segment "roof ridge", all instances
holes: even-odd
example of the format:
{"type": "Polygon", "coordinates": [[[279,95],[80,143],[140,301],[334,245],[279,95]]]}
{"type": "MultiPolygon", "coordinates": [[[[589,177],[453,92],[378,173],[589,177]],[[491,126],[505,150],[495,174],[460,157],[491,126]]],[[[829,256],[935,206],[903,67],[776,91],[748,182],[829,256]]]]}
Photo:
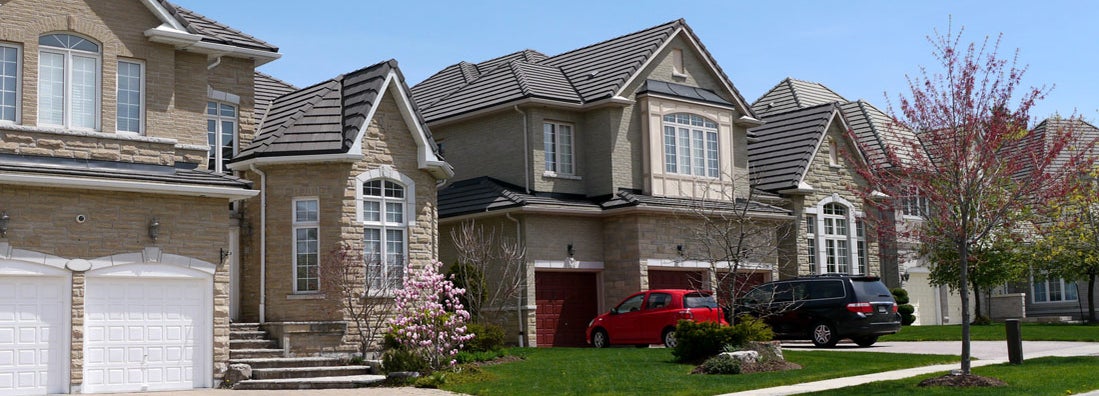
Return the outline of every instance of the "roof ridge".
{"type": "Polygon", "coordinates": [[[784,82],[786,82],[790,91],[791,96],[797,108],[802,108],[803,106],[796,89],[792,83],[797,80],[788,77],[784,82]]]}
{"type": "Polygon", "coordinates": [[[481,74],[476,64],[473,64],[466,61],[460,61],[457,65],[459,70],[461,73],[463,78],[467,83],[479,78],[481,74]]]}
{"type": "Polygon", "coordinates": [[[684,24],[685,22],[683,18],[675,20],[624,34],[605,40],[557,54],[547,58],[537,63],[541,63],[551,59],[560,57],[564,55],[573,53],[610,42],[616,40],[629,36],[637,35],[643,33],[662,29],[677,24],[684,24]]]}
{"type": "MultiPolygon", "coordinates": [[[[792,113],[805,111],[828,106],[839,107],[839,103],[835,102],[828,102],[806,107],[799,107],[781,111],[769,113],[762,118],[770,119],[779,116],[786,115],[792,113]]],[[[751,129],[759,128],[755,127],[751,129]]]]}
{"type": "MultiPolygon", "coordinates": [[[[874,136],[879,149],[884,153],[889,153],[885,143],[885,137],[876,124],[871,118],[869,113],[866,108],[868,106],[880,112],[881,110],[864,100],[859,99],[855,102],[863,116],[867,121],[869,127],[874,136]]],[[[859,145],[857,141],[855,145],[859,145]]],[[[886,161],[888,163],[888,155],[886,161]]]]}
{"type": "Polygon", "coordinates": [[[489,183],[496,191],[510,200],[521,205],[526,205],[526,199],[521,195],[511,190],[502,184],[507,183],[485,175],[485,181],[489,183]]]}
{"type": "Polygon", "coordinates": [[[531,96],[534,94],[530,88],[526,78],[526,74],[520,67],[520,62],[517,60],[512,60],[507,63],[519,86],[520,90],[524,96],[531,96]]]}

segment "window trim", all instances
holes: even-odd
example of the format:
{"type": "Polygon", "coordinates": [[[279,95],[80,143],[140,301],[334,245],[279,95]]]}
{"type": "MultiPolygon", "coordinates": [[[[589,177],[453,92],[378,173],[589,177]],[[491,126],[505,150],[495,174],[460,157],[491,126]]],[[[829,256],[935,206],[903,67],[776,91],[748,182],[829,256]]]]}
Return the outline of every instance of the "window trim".
{"type": "Polygon", "coordinates": [[[549,120],[543,120],[543,146],[544,176],[568,178],[573,177],[577,175],[576,147],[576,129],[574,124],[566,122],[549,120]],[[570,142],[568,155],[570,159],[568,164],[572,171],[566,172],[559,170],[564,162],[562,159],[564,153],[560,150],[562,133],[560,131],[562,126],[567,127],[570,142]],[[555,169],[549,169],[551,163],[544,159],[549,154],[545,146],[551,142],[546,140],[546,126],[552,126],[554,154],[554,159],[552,163],[555,169]]]}
{"type": "Polygon", "coordinates": [[[925,219],[929,213],[930,207],[930,203],[927,197],[920,193],[919,187],[915,186],[907,186],[901,199],[901,203],[900,207],[902,218],[918,220],[925,219]],[[916,208],[917,213],[913,214],[909,209],[916,208]]]}
{"type": "Polygon", "coordinates": [[[816,233],[812,234],[807,233],[806,239],[814,239],[816,251],[812,258],[816,263],[816,268],[809,267],[812,274],[828,274],[828,240],[837,241],[845,241],[847,245],[847,270],[846,274],[857,275],[866,275],[870,272],[869,253],[870,247],[864,228],[863,235],[859,237],[857,228],[859,223],[865,220],[864,213],[855,209],[855,205],[834,193],[833,195],[821,200],[815,206],[805,207],[805,217],[813,216],[815,222],[814,226],[816,233]],[[825,216],[830,216],[831,219],[837,219],[836,215],[824,215],[824,208],[830,204],[837,204],[846,209],[846,214],[843,218],[846,222],[846,238],[826,237],[825,232],[825,216]],[[860,241],[864,244],[866,251],[865,261],[866,265],[865,271],[861,271],[859,245],[860,241]]]}
{"type": "MultiPolygon", "coordinates": [[[[121,115],[118,113],[117,108],[121,102],[119,93],[120,87],[121,76],[119,72],[120,67],[116,67],[116,87],[115,94],[116,106],[115,129],[117,133],[123,133],[141,135],[146,134],[146,96],[147,90],[146,79],[147,71],[145,62],[143,60],[124,58],[119,58],[117,61],[118,66],[124,63],[137,65],[140,74],[138,83],[139,85],[138,114],[138,131],[124,131],[119,128],[119,120],[121,115]]],[[[238,108],[238,120],[239,118],[239,106],[238,108]]]]}
{"type": "Polygon", "coordinates": [[[291,219],[292,279],[292,289],[294,294],[318,294],[322,292],[320,282],[321,282],[320,271],[320,247],[321,243],[320,232],[320,206],[319,197],[313,196],[308,197],[293,197],[291,204],[291,219]],[[297,231],[300,229],[308,229],[310,228],[315,229],[317,236],[317,252],[315,253],[318,267],[317,272],[317,290],[300,290],[298,284],[299,280],[298,273],[299,262],[298,261],[298,246],[297,231]],[[297,204],[303,201],[311,201],[316,202],[317,212],[317,220],[300,222],[297,218],[298,217],[297,204]]]}
{"type": "MultiPolygon", "coordinates": [[[[407,278],[410,266],[409,249],[410,234],[416,224],[415,215],[416,196],[415,183],[411,178],[395,170],[392,166],[382,165],[381,167],[365,172],[357,176],[354,184],[356,191],[356,212],[355,223],[363,229],[365,241],[366,228],[379,228],[380,241],[383,251],[381,256],[387,255],[386,248],[386,231],[390,229],[399,229],[403,231],[404,239],[402,244],[403,270],[402,285],[407,278]],[[376,180],[387,181],[400,185],[404,190],[404,199],[400,201],[403,205],[403,225],[397,227],[387,224],[383,214],[379,221],[365,221],[364,201],[369,198],[363,194],[363,184],[376,180]]],[[[365,269],[364,283],[371,281],[370,270],[364,242],[363,253],[365,269]]],[[[369,287],[372,295],[384,295],[377,288],[369,287]]],[[[383,289],[391,293],[399,288],[387,287],[383,289]]],[[[385,200],[383,196],[380,207],[384,208],[385,200]]]]}
{"type": "MultiPolygon", "coordinates": [[[[231,172],[226,168],[227,162],[239,154],[240,110],[240,105],[231,102],[208,98],[207,101],[207,111],[203,111],[207,121],[214,120],[217,130],[213,132],[217,140],[217,145],[218,150],[212,150],[208,155],[208,161],[211,161],[210,156],[214,155],[213,163],[207,164],[207,169],[211,170],[218,173],[224,173],[231,172]],[[223,121],[229,121],[226,117],[221,115],[221,105],[231,106],[234,110],[233,122],[234,128],[232,135],[232,157],[223,159],[221,150],[222,146],[221,138],[223,134],[222,125],[223,121]],[[211,103],[217,104],[217,110],[215,115],[209,114],[208,110],[211,103]]],[[[207,134],[212,133],[208,129],[207,134]]]]}
{"type": "Polygon", "coordinates": [[[89,131],[100,131],[102,126],[102,92],[103,44],[89,37],[78,34],[74,32],[62,31],[64,32],[49,32],[38,35],[39,41],[44,36],[61,34],[77,37],[95,44],[98,48],[98,52],[92,53],[87,51],[39,44],[38,49],[39,54],[38,67],[37,113],[38,117],[36,122],[40,126],[54,127],[72,130],[89,131]],[[74,54],[93,58],[95,62],[95,86],[93,96],[93,124],[91,128],[73,126],[73,97],[71,89],[73,88],[72,78],[73,70],[72,61],[74,54]],[[42,118],[43,113],[41,84],[42,80],[42,56],[45,53],[64,56],[63,78],[64,90],[62,109],[62,121],[61,125],[45,123],[42,118]]]}
{"type": "Polygon", "coordinates": [[[722,175],[722,146],[721,127],[718,122],[704,115],[689,111],[680,111],[660,114],[660,125],[662,169],[664,174],[682,177],[713,179],[719,179],[722,175]],[[670,117],[676,118],[680,114],[703,119],[703,126],[679,123],[677,119],[671,122],[665,118],[670,117]],[[702,164],[703,174],[695,174],[695,154],[700,150],[702,154],[702,164]],[[673,152],[669,153],[668,127],[673,128],[674,134],[672,141],[673,152]],[[696,140],[695,132],[702,132],[701,147],[695,147],[696,140]],[[687,144],[686,151],[682,145],[683,139],[682,128],[688,132],[686,140],[687,144]],[[671,170],[669,166],[669,154],[675,158],[675,169],[671,170]],[[712,126],[705,125],[708,121],[712,126]],[[687,172],[682,171],[685,167],[687,172]]]}
{"type": "Polygon", "coordinates": [[[11,49],[15,50],[16,54],[15,70],[14,105],[14,112],[12,121],[0,118],[0,124],[17,124],[21,123],[22,117],[22,109],[23,99],[22,95],[23,89],[22,88],[23,81],[22,77],[23,73],[23,46],[15,43],[0,42],[0,47],[11,49]]]}
{"type": "Polygon", "coordinates": [[[1032,274],[1029,284],[1031,295],[1031,302],[1035,304],[1047,304],[1072,303],[1080,301],[1078,285],[1074,282],[1067,281],[1063,278],[1059,278],[1049,277],[1045,279],[1041,279],[1035,278],[1032,274]],[[1050,283],[1054,281],[1060,282],[1061,299],[1057,300],[1050,299],[1050,283]],[[1038,294],[1035,289],[1035,285],[1039,282],[1045,283],[1044,298],[1043,302],[1037,300],[1038,294]],[[1077,297],[1073,299],[1064,299],[1067,289],[1066,285],[1071,285],[1075,290],[1074,294],[1077,297]]]}

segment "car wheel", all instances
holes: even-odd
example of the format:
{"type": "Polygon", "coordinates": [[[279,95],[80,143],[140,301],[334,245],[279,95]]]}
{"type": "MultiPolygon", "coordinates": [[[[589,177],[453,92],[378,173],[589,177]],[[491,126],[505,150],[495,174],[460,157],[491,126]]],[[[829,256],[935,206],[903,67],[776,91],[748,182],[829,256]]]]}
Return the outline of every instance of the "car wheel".
{"type": "Polygon", "coordinates": [[[853,340],[858,346],[863,347],[869,347],[873,345],[878,340],[878,336],[864,336],[862,337],[854,337],[853,340]]]}
{"type": "Polygon", "coordinates": [[[609,338],[605,330],[600,329],[593,331],[592,336],[592,345],[597,348],[605,348],[609,346],[609,338]]]}
{"type": "Polygon", "coordinates": [[[836,333],[834,326],[826,322],[818,322],[812,326],[811,340],[816,347],[834,347],[838,341],[838,336],[836,333]]]}
{"type": "Polygon", "coordinates": [[[665,347],[669,348],[673,348],[677,345],[677,341],[675,335],[675,329],[668,329],[663,333],[662,338],[665,347]]]}

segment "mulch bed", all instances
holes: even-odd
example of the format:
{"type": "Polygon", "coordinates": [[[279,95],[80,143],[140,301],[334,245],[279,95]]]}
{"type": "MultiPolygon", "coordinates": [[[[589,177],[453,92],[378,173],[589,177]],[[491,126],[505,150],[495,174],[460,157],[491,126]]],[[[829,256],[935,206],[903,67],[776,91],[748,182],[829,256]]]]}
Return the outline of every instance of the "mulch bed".
{"type": "Polygon", "coordinates": [[[507,356],[501,357],[488,361],[468,363],[469,366],[478,367],[482,367],[495,365],[505,363],[507,363],[524,360],[521,356],[509,355],[507,356]]]}
{"type": "Polygon", "coordinates": [[[968,387],[997,387],[1006,386],[1007,384],[999,379],[969,374],[948,374],[943,376],[930,378],[921,382],[917,385],[921,387],[930,386],[968,387]]]}
{"type": "Polygon", "coordinates": [[[780,371],[795,370],[803,368],[798,364],[782,360],[773,360],[764,362],[750,363],[743,364],[741,367],[741,374],[780,371]]]}

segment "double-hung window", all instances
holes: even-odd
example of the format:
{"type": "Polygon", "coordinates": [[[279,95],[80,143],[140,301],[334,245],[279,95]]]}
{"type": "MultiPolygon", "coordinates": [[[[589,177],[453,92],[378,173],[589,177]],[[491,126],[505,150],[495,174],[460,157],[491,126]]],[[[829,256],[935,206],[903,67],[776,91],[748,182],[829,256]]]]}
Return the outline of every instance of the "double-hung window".
{"type": "Polygon", "coordinates": [[[319,201],[315,198],[300,198],[293,201],[294,268],[295,273],[294,292],[315,292],[319,290],[319,201]]]}
{"type": "Polygon", "coordinates": [[[685,113],[667,114],[663,117],[665,172],[670,173],[715,178],[719,177],[718,132],[716,123],[701,116],[685,113]]]}
{"type": "Polygon", "coordinates": [[[815,274],[818,273],[817,265],[816,226],[816,215],[805,215],[808,253],[808,263],[810,268],[810,272],[815,274]]]}
{"type": "Polygon", "coordinates": [[[1067,282],[1061,278],[1051,278],[1045,279],[1035,278],[1032,283],[1033,291],[1033,302],[1037,303],[1077,301],[1078,297],[1076,285],[1074,282],[1067,282]]]}
{"type": "Polygon", "coordinates": [[[928,198],[922,195],[917,187],[913,186],[909,186],[906,190],[903,198],[902,199],[902,214],[905,216],[926,217],[928,213],[928,198]]]}
{"type": "Polygon", "coordinates": [[[406,264],[408,220],[406,214],[406,190],[401,184],[385,179],[374,179],[362,183],[362,211],[364,226],[364,257],[367,263],[367,283],[368,290],[379,292],[402,288],[406,264]]]}
{"type": "Polygon", "coordinates": [[[215,101],[209,101],[207,107],[207,126],[209,150],[208,169],[220,172],[228,172],[227,163],[237,153],[237,107],[231,104],[215,101]]]}
{"type": "Polygon", "coordinates": [[[574,144],[573,127],[568,124],[549,122],[545,122],[543,127],[544,133],[545,172],[561,175],[575,175],[574,150],[573,152],[574,144]]]}
{"type": "Polygon", "coordinates": [[[0,43],[0,121],[6,121],[15,122],[18,116],[20,97],[20,80],[19,82],[21,59],[20,48],[0,43]]]}
{"type": "Polygon", "coordinates": [[[116,96],[117,101],[116,128],[118,132],[142,133],[144,114],[144,65],[138,62],[130,61],[118,61],[116,96]]]}
{"type": "Polygon", "coordinates": [[[49,34],[39,37],[38,98],[38,123],[42,125],[57,126],[76,129],[98,129],[99,116],[100,62],[101,57],[99,45],[81,37],[69,34],[49,34]]]}
{"type": "Polygon", "coordinates": [[[848,273],[850,256],[848,240],[849,232],[849,226],[847,218],[847,208],[838,203],[828,203],[823,208],[823,236],[825,248],[826,264],[826,273],[848,273]]]}
{"type": "Polygon", "coordinates": [[[867,249],[865,223],[861,218],[856,218],[856,242],[857,246],[856,251],[857,274],[866,275],[868,274],[868,267],[867,263],[868,255],[867,249]]]}

